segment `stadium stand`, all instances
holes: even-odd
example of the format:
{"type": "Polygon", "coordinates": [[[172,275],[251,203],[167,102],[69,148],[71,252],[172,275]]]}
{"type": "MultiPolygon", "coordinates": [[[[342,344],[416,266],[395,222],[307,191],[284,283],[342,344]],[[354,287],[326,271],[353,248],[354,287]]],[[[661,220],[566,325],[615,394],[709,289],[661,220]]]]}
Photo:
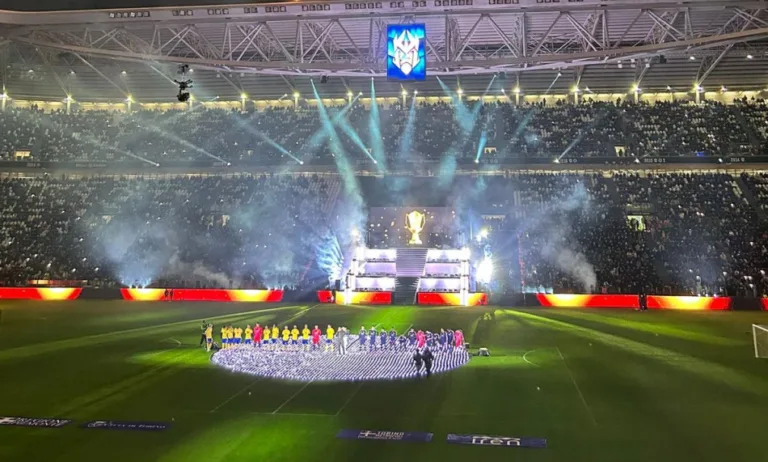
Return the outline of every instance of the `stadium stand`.
{"type": "MultiPolygon", "coordinates": [[[[36,279],[88,280],[92,284],[147,285],[172,281],[180,286],[201,285],[252,287],[298,286],[306,282],[306,274],[322,238],[320,231],[339,216],[333,212],[342,187],[336,176],[226,176],[103,177],[7,177],[0,180],[2,220],[0,280],[4,284],[23,284],[36,279]]],[[[491,229],[487,243],[505,269],[499,278],[508,282],[507,290],[626,293],[640,291],[677,294],[727,293],[749,295],[768,291],[764,274],[768,260],[768,232],[760,216],[764,175],[650,173],[644,171],[638,174],[518,173],[484,179],[485,199],[456,205],[462,218],[472,210],[495,218],[484,221],[491,229]]],[[[471,179],[458,177],[451,188],[466,192],[471,179]]],[[[377,233],[370,233],[371,247],[386,246],[377,233]]]]}
{"type": "MultiPolygon", "coordinates": [[[[499,264],[500,290],[624,293],[642,291],[676,294],[723,293],[749,295],[768,293],[768,234],[766,208],[768,177],[763,173],[682,173],[646,171],[589,173],[512,172],[498,169],[479,176],[459,175],[445,182],[428,179],[359,177],[356,182],[368,207],[418,205],[454,208],[457,228],[478,220],[491,231],[486,243],[472,243],[480,255],[489,244],[499,264]]],[[[0,284],[25,284],[32,280],[79,280],[94,284],[144,285],[171,282],[180,286],[277,287],[307,284],[324,241],[347,211],[337,210],[344,174],[221,175],[157,175],[140,176],[90,176],[6,175],[1,179],[0,284]]],[[[483,152],[482,163],[501,163],[514,158],[719,156],[762,154],[766,141],[764,100],[737,100],[733,106],[719,104],[596,102],[586,99],[582,104],[524,105],[467,102],[462,116],[448,103],[379,107],[381,149],[392,164],[415,158],[438,161],[452,155],[464,163],[476,160],[479,138],[495,149],[483,152]],[[411,108],[416,121],[426,120],[415,137],[408,127],[411,108]]],[[[322,133],[322,117],[317,111],[270,108],[256,113],[204,108],[189,111],[79,112],[70,113],[12,108],[0,112],[0,121],[6,129],[0,139],[0,159],[7,161],[119,161],[132,159],[127,152],[159,162],[207,159],[281,166],[300,158],[309,163],[333,163],[335,148],[322,133]]],[[[351,159],[366,162],[371,110],[354,104],[340,117],[336,107],[327,115],[337,122],[338,141],[351,159]]],[[[391,247],[402,230],[388,232],[389,220],[376,225],[365,234],[371,247],[391,247]]],[[[432,246],[456,247],[469,239],[446,227],[426,236],[432,246]]]]}
{"type": "Polygon", "coordinates": [[[88,280],[95,284],[145,285],[170,283],[185,287],[204,285],[220,287],[283,287],[300,281],[314,255],[313,250],[317,236],[339,193],[338,179],[313,176],[285,176],[221,176],[129,177],[61,177],[1,178],[0,183],[0,217],[4,225],[0,231],[0,282],[5,285],[23,285],[32,280],[88,280]]]}
{"type": "MultiPolygon", "coordinates": [[[[388,161],[439,160],[448,152],[460,162],[502,163],[506,160],[541,158],[718,156],[759,154],[766,148],[765,105],[763,101],[740,101],[731,106],[712,102],[696,105],[685,102],[646,104],[594,102],[588,99],[583,104],[525,105],[468,102],[460,115],[448,103],[420,104],[414,108],[413,133],[408,133],[410,108],[395,104],[378,109],[381,145],[388,161]],[[478,146],[484,149],[478,157],[478,146]]],[[[335,153],[322,137],[322,119],[317,110],[276,108],[244,113],[235,110],[209,109],[198,106],[192,111],[136,111],[131,113],[84,111],[67,114],[61,111],[46,113],[36,109],[9,108],[0,115],[0,121],[7,129],[0,140],[0,160],[14,160],[18,151],[29,151],[23,161],[119,161],[134,160],[128,152],[158,162],[215,159],[231,162],[277,165],[291,161],[290,153],[308,163],[332,163],[335,153]]],[[[353,105],[340,117],[341,108],[330,108],[328,117],[336,121],[339,142],[349,157],[362,162],[370,162],[370,110],[361,105],[353,105]]]]}

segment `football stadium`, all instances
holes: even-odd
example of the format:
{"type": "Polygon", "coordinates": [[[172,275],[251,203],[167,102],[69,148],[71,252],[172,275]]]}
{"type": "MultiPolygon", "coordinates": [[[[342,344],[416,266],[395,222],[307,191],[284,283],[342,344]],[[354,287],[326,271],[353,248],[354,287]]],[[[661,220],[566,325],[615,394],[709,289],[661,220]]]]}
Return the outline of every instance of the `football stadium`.
{"type": "Polygon", "coordinates": [[[213,1],[209,0],[4,0],[0,10],[0,460],[97,461],[409,460],[442,461],[765,461],[764,425],[768,394],[768,18],[765,1],[745,0],[602,0],[213,1]]]}

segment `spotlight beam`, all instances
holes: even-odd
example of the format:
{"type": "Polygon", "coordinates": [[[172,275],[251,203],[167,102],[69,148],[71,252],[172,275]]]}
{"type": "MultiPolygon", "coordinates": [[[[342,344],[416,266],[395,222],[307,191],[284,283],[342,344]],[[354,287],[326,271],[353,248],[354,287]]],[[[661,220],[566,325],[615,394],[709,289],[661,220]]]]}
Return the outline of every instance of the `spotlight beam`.
{"type": "MultiPolygon", "coordinates": [[[[363,200],[359,188],[355,172],[347,157],[345,152],[339,141],[338,135],[317,90],[314,80],[310,80],[315,98],[318,103],[318,111],[323,127],[329,138],[329,142],[331,149],[335,154],[333,157],[341,177],[345,189],[350,199],[356,202],[353,206],[358,207],[363,207],[363,200]]],[[[347,106],[351,107],[351,103],[347,106]]]]}
{"type": "Polygon", "coordinates": [[[372,78],[371,83],[371,109],[369,115],[369,129],[370,143],[375,163],[380,164],[379,170],[386,171],[386,158],[380,128],[380,119],[375,89],[375,82],[372,78]]]}
{"type": "Polygon", "coordinates": [[[346,117],[341,117],[337,122],[336,120],[336,125],[352,140],[355,145],[359,147],[362,152],[376,164],[378,164],[378,160],[370,153],[368,148],[354,129],[349,123],[346,117]]]}
{"type": "MultiPolygon", "coordinates": [[[[132,158],[136,159],[159,168],[160,164],[154,161],[132,153],[111,145],[105,143],[95,138],[91,135],[81,135],[80,140],[84,141],[93,146],[95,146],[102,150],[111,150],[132,158]]],[[[45,119],[41,119],[45,125],[52,129],[56,129],[55,126],[45,119]]],[[[24,117],[28,117],[25,112],[21,112],[24,117]]]]}
{"type": "Polygon", "coordinates": [[[400,139],[398,158],[403,159],[408,153],[409,155],[415,129],[416,107],[416,98],[412,98],[407,121],[405,129],[400,139]]]}
{"type": "Polygon", "coordinates": [[[598,125],[605,113],[602,113],[597,116],[588,127],[584,127],[580,129],[576,137],[567,147],[560,156],[556,157],[558,162],[564,157],[576,146],[582,141],[584,137],[587,130],[598,125]]]}
{"type": "Polygon", "coordinates": [[[485,129],[481,132],[481,136],[478,145],[476,154],[475,163],[479,163],[480,159],[482,155],[487,142],[487,133],[485,129]]]}
{"type": "MultiPolygon", "coordinates": [[[[324,143],[324,136],[327,136],[327,133],[324,126],[323,126],[314,133],[302,146],[301,152],[305,155],[308,154],[312,154],[318,150],[324,143]]],[[[358,94],[340,111],[334,115],[330,122],[334,125],[337,124],[339,120],[345,116],[359,98],[358,94]]]]}
{"type": "Polygon", "coordinates": [[[258,137],[283,154],[300,164],[303,164],[303,161],[292,154],[288,150],[265,134],[260,131],[255,129],[239,117],[234,116],[235,121],[239,126],[247,131],[253,135],[258,137]]]}
{"type": "Polygon", "coordinates": [[[201,154],[219,161],[223,163],[229,163],[225,160],[208,152],[204,149],[199,147],[192,143],[174,134],[165,132],[158,128],[154,126],[149,126],[150,130],[164,137],[191,149],[201,154]]]}

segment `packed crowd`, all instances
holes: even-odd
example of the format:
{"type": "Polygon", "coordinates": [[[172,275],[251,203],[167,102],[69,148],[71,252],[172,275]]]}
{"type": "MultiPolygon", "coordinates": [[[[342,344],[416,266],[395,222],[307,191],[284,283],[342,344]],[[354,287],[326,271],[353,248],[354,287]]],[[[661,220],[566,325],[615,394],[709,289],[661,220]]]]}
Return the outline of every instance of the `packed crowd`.
{"type": "Polygon", "coordinates": [[[4,177],[0,182],[0,284],[24,284],[31,280],[86,280],[96,284],[149,285],[192,287],[278,287],[293,286],[304,277],[313,258],[323,227],[339,193],[338,179],[313,176],[243,176],[75,177],[4,177]]]}
{"type": "Polygon", "coordinates": [[[328,107],[327,116],[334,124],[338,144],[330,141],[323,129],[323,115],[315,108],[269,108],[263,111],[242,112],[234,110],[196,108],[188,111],[135,111],[131,113],[84,111],[46,113],[37,109],[6,108],[0,115],[4,131],[0,138],[0,160],[53,161],[135,161],[137,156],[156,162],[205,160],[236,163],[281,164],[300,161],[309,164],[331,164],[341,149],[353,162],[370,163],[377,157],[389,163],[407,163],[413,161],[441,161],[447,154],[462,162],[500,163],[506,159],[544,158],[750,155],[768,149],[765,120],[768,110],[763,100],[744,101],[728,106],[712,102],[696,105],[684,102],[647,104],[636,104],[620,100],[611,103],[587,101],[577,105],[560,102],[554,105],[465,102],[458,105],[445,103],[380,106],[375,112],[359,103],[346,108],[328,107]]]}
{"type": "MultiPolygon", "coordinates": [[[[340,246],[338,222],[350,213],[340,199],[346,196],[338,176],[278,175],[178,176],[0,177],[0,285],[22,285],[34,280],[85,281],[92,285],[270,288],[308,286],[313,276],[329,277],[319,265],[335,242],[340,246]]],[[[751,296],[768,293],[768,230],[765,204],[768,197],[767,174],[681,173],[544,174],[507,172],[502,175],[479,177],[459,176],[448,186],[443,207],[452,224],[450,248],[470,245],[474,259],[489,255],[495,262],[493,280],[504,284],[503,290],[526,291],[699,294],[724,293],[751,296]]],[[[438,189],[422,181],[416,181],[417,190],[438,189]]],[[[378,234],[368,233],[368,245],[375,247],[378,234]]],[[[331,253],[345,254],[343,246],[331,253]]]]}
{"type": "Polygon", "coordinates": [[[704,173],[619,174],[610,176],[570,174],[520,174],[494,180],[513,192],[503,203],[493,202],[484,205],[489,212],[498,213],[500,208],[513,211],[503,231],[489,235],[493,247],[508,246],[507,254],[516,254],[522,289],[530,291],[580,292],[584,291],[614,293],[641,292],[683,294],[737,294],[750,296],[768,293],[768,279],[764,276],[768,262],[768,229],[763,208],[765,175],[736,175],[704,173]],[[517,235],[517,249],[509,249],[509,234],[517,235]]]}

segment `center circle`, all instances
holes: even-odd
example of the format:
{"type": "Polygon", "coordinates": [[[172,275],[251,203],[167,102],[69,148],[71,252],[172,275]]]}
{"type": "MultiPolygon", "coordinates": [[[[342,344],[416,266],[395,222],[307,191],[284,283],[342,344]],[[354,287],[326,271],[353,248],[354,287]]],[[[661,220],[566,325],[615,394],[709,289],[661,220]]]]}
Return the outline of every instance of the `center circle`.
{"type": "MultiPolygon", "coordinates": [[[[390,350],[386,349],[369,351],[365,349],[351,348],[344,356],[337,351],[276,350],[249,346],[241,346],[218,351],[212,357],[212,363],[235,372],[277,379],[305,382],[327,382],[393,380],[413,378],[418,376],[413,359],[414,350],[390,350]]],[[[432,373],[437,374],[452,370],[464,365],[469,361],[470,355],[464,348],[447,351],[433,351],[434,359],[432,373]]],[[[422,367],[421,375],[425,374],[422,367]]]]}

